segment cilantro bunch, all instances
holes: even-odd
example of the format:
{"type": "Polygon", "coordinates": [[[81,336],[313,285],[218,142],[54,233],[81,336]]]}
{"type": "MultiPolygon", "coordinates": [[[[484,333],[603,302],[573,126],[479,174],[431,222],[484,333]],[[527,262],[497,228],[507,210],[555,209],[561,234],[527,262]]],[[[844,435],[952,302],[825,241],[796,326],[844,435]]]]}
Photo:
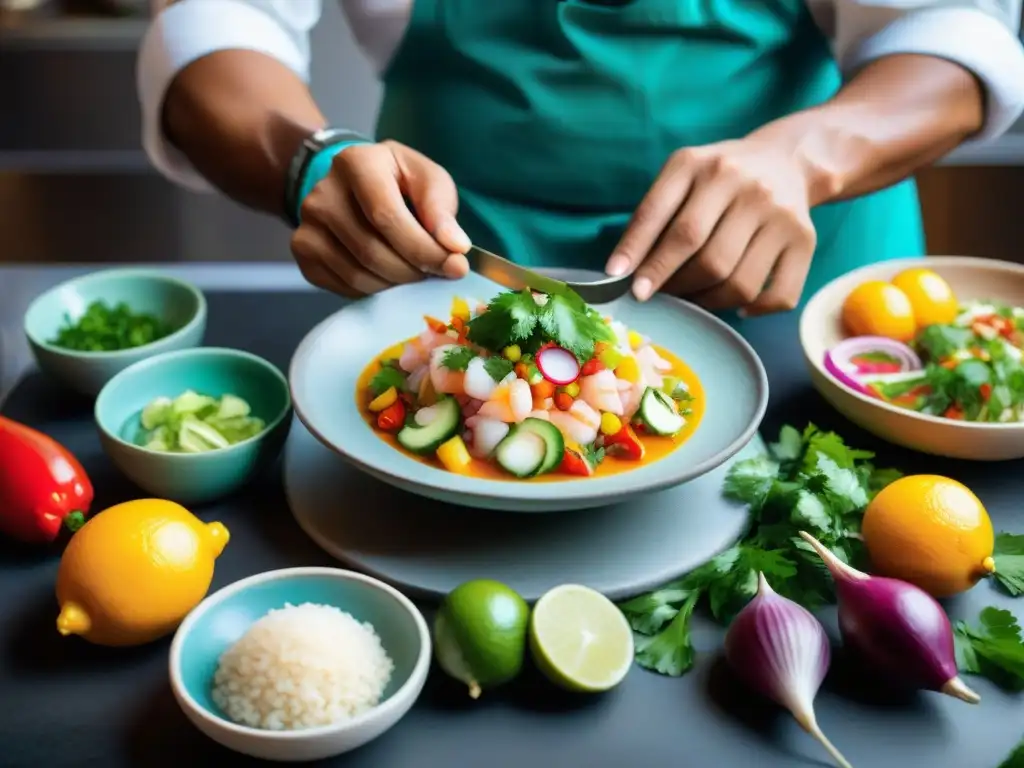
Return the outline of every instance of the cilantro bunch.
{"type": "Polygon", "coordinates": [[[526,353],[535,353],[544,343],[553,342],[571,352],[582,362],[593,356],[595,344],[600,341],[615,342],[614,333],[597,311],[587,305],[578,295],[571,291],[550,294],[537,301],[529,289],[517,292],[502,292],[488,304],[486,311],[469,321],[467,328],[467,336],[470,342],[492,352],[499,353],[507,346],[517,345],[526,353]]]}
{"type": "Polygon", "coordinates": [[[762,571],[777,592],[811,609],[834,600],[834,586],[827,571],[808,545],[797,534],[802,530],[808,531],[847,562],[858,566],[865,557],[859,533],[863,509],[878,491],[902,475],[893,469],[878,469],[871,463],[874,453],[848,448],[839,436],[810,425],[803,432],[785,425],[767,455],[739,462],[729,470],[724,491],[726,496],[749,505],[748,532],[733,546],[693,572],[653,592],[623,603],[620,607],[638,635],[636,660],[641,666],[670,676],[684,675],[694,664],[694,651],[690,636],[690,619],[695,608],[703,602],[715,619],[725,624],[757,593],[758,573],[762,571]]]}

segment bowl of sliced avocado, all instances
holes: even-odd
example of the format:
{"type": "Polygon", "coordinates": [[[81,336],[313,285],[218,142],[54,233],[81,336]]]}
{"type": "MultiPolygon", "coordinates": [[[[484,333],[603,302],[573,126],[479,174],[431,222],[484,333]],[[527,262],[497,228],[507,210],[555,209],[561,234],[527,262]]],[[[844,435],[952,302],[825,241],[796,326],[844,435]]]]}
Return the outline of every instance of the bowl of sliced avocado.
{"type": "Polygon", "coordinates": [[[237,491],[280,453],[290,427],[291,399],[286,378],[273,364],[248,352],[223,348],[195,348],[157,355],[126,368],[111,379],[98,395],[94,411],[103,449],[119,469],[140,488],[153,495],[185,504],[207,503],[237,491]]]}

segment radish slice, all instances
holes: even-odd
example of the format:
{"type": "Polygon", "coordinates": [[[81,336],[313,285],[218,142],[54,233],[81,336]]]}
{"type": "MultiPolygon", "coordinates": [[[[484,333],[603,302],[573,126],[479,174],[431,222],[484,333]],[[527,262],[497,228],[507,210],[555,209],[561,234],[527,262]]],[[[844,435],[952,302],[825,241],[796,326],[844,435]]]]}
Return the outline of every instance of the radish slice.
{"type": "Polygon", "coordinates": [[[543,347],[536,355],[536,365],[543,377],[555,385],[562,386],[570,384],[578,379],[580,372],[580,366],[575,356],[567,350],[557,345],[543,347]]]}
{"type": "Polygon", "coordinates": [[[923,370],[923,364],[917,354],[908,346],[892,339],[875,336],[860,336],[843,341],[825,355],[824,366],[828,373],[845,386],[863,394],[872,394],[862,381],[865,376],[873,376],[904,373],[923,370]]]}

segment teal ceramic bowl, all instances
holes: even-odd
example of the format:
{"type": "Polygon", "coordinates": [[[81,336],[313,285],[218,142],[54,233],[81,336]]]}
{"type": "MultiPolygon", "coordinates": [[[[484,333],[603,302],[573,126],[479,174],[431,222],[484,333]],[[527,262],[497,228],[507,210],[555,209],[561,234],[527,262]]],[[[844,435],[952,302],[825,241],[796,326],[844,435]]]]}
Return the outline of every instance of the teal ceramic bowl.
{"type": "Polygon", "coordinates": [[[38,296],[29,307],[24,318],[24,329],[28,342],[40,369],[85,395],[95,396],[112,377],[134,363],[160,353],[195,347],[202,343],[206,328],[207,306],[202,292],[190,284],[154,271],[142,269],[114,269],[89,274],[66,282],[38,296]],[[123,301],[135,312],[151,314],[160,318],[174,329],[173,333],[148,345],[112,352],[79,352],[55,346],[51,343],[68,316],[73,322],[82,316],[91,303],[98,300],[114,305],[123,301]]]}
{"type": "Polygon", "coordinates": [[[429,671],[431,656],[431,642],[427,624],[418,609],[397,590],[371,577],[345,570],[313,567],[278,570],[252,576],[225,587],[204,600],[187,617],[177,630],[170,649],[169,670],[173,692],[184,714],[203,733],[227,748],[258,758],[287,762],[323,759],[353,750],[384,733],[406,714],[421,693],[429,671]],[[341,724],[293,731],[271,731],[239,725],[229,721],[212,700],[212,684],[220,656],[244,634],[252,624],[273,609],[308,603],[334,606],[373,626],[395,667],[381,702],[374,708],[341,724]]]}
{"type": "Polygon", "coordinates": [[[259,357],[243,351],[220,348],[196,348],[162,354],[136,363],[114,376],[101,391],[95,403],[94,414],[104,450],[121,471],[136,484],[150,494],[184,504],[208,502],[236,491],[279,454],[290,427],[291,402],[286,379],[276,367],[259,357]],[[170,453],[151,450],[137,444],[141,429],[140,415],[143,408],[157,397],[176,397],[188,389],[214,397],[232,394],[245,399],[251,406],[253,415],[265,420],[266,429],[257,436],[223,449],[201,453],[170,453]]]}
{"type": "MultiPolygon", "coordinates": [[[[530,513],[542,513],[608,505],[691,481],[726,462],[754,437],[767,407],[768,384],[763,364],[748,343],[724,322],[693,304],[661,295],[641,304],[628,295],[600,309],[684,360],[700,380],[706,405],[701,422],[686,441],[663,458],[614,475],[529,482],[490,479],[456,474],[412,458],[381,439],[364,419],[357,405],[357,381],[363,370],[388,347],[422,333],[425,314],[446,318],[455,295],[486,301],[505,289],[474,273],[456,282],[434,279],[399,286],[348,305],[316,327],[303,340],[292,359],[289,376],[297,416],[319,441],[364,471],[399,488],[442,501],[466,506],[530,513]]],[[[548,270],[555,278],[591,280],[602,277],[598,274],[548,270]]]]}

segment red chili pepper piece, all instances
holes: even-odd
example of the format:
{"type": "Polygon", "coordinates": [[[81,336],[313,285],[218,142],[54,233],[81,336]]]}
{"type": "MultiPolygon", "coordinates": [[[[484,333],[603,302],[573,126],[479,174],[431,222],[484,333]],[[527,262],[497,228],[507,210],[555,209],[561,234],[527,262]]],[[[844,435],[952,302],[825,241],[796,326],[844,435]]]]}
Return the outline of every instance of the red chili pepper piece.
{"type": "Polygon", "coordinates": [[[988,383],[982,383],[979,388],[983,401],[987,402],[990,398],[992,393],[992,385],[988,383]]]}
{"type": "Polygon", "coordinates": [[[396,431],[404,425],[406,414],[406,410],[403,401],[399,399],[379,413],[377,419],[377,427],[383,431],[396,431]]]}
{"type": "Polygon", "coordinates": [[[589,360],[581,366],[580,375],[581,377],[595,374],[607,368],[598,358],[594,357],[589,360]]]}
{"type": "Polygon", "coordinates": [[[564,392],[557,392],[554,396],[554,404],[559,410],[567,411],[573,406],[573,398],[568,394],[564,392]]]}
{"type": "Polygon", "coordinates": [[[944,418],[955,420],[963,420],[964,415],[962,410],[957,406],[950,406],[943,414],[944,418]]]}
{"type": "Polygon", "coordinates": [[[590,476],[594,474],[594,470],[590,463],[586,460],[582,454],[571,448],[565,448],[563,459],[559,468],[560,472],[571,475],[580,476],[590,476]]]}
{"type": "Polygon", "coordinates": [[[616,434],[604,437],[604,446],[607,454],[620,458],[631,460],[641,460],[644,456],[645,451],[644,446],[630,425],[626,424],[616,434]]]}
{"type": "Polygon", "coordinates": [[[0,416],[0,532],[25,543],[44,544],[56,540],[63,526],[74,532],[84,523],[94,496],[93,486],[84,469],[73,455],[50,437],[34,429],[0,416]]]}

